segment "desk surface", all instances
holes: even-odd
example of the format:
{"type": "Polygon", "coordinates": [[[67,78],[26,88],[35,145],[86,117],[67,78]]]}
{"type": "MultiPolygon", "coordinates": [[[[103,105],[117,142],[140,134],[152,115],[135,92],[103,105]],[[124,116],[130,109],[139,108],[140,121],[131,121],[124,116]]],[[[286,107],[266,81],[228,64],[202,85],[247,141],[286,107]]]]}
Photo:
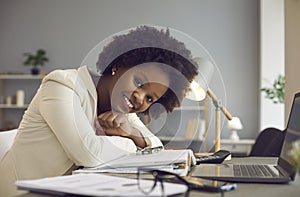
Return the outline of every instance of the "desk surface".
{"type": "MultiPolygon", "coordinates": [[[[294,197],[299,196],[300,190],[300,178],[299,173],[296,177],[295,181],[291,182],[288,184],[257,184],[241,183],[237,183],[237,187],[236,190],[227,192],[226,191],[225,196],[234,197],[251,197],[255,196],[258,197],[262,196],[267,197],[284,197],[282,196],[294,197]]],[[[248,158],[232,158],[232,160],[225,161],[224,163],[246,163],[244,164],[252,163],[256,163],[258,164],[263,163],[272,164],[276,164],[277,160],[277,158],[262,158],[264,159],[257,157],[252,157],[248,158]]],[[[212,197],[216,196],[220,197],[220,194],[201,193],[201,197],[212,197]]],[[[190,196],[192,197],[199,196],[199,192],[191,192],[190,196]]]]}
{"type": "MultiPolygon", "coordinates": [[[[242,183],[238,183],[236,190],[227,192],[226,191],[225,196],[234,197],[251,197],[255,196],[258,197],[262,196],[267,197],[280,197],[284,196],[293,197],[298,197],[300,192],[300,176],[297,174],[295,181],[288,184],[256,184],[242,183]]],[[[269,164],[275,164],[277,160],[276,158],[264,158],[264,159],[256,157],[250,158],[232,158],[232,160],[226,161],[224,162],[229,163],[257,163],[266,162],[269,164]]],[[[220,197],[220,193],[215,193],[195,192],[191,192],[189,196],[194,197],[198,196],[205,197],[213,197],[215,196],[220,197]]],[[[46,195],[30,193],[25,194],[20,197],[49,197],[52,195],[46,195]]]]}
{"type": "MultiPolygon", "coordinates": [[[[250,184],[238,183],[237,186],[236,190],[225,193],[225,196],[234,197],[261,197],[259,196],[268,197],[284,197],[282,196],[291,197],[298,197],[300,192],[300,180],[299,176],[297,176],[295,181],[290,183],[291,184],[250,184]]],[[[201,197],[212,197],[216,196],[220,197],[220,194],[217,194],[201,193],[201,197]]],[[[195,192],[191,192],[190,197],[200,196],[199,195],[199,193],[195,192]]]]}

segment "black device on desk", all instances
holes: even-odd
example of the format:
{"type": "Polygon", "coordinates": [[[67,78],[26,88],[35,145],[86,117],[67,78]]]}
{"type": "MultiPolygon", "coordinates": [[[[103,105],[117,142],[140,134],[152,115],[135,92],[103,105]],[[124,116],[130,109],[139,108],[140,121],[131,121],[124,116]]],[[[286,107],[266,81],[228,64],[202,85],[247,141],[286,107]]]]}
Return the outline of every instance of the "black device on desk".
{"type": "Polygon", "coordinates": [[[200,156],[196,156],[195,155],[197,164],[206,163],[222,163],[226,157],[228,157],[230,155],[230,151],[224,150],[220,150],[216,152],[211,155],[200,156]]]}
{"type": "Polygon", "coordinates": [[[208,192],[223,192],[230,191],[236,189],[237,185],[234,183],[225,182],[221,181],[217,181],[206,179],[197,178],[193,177],[185,177],[185,179],[189,184],[191,190],[201,191],[208,192]]]}

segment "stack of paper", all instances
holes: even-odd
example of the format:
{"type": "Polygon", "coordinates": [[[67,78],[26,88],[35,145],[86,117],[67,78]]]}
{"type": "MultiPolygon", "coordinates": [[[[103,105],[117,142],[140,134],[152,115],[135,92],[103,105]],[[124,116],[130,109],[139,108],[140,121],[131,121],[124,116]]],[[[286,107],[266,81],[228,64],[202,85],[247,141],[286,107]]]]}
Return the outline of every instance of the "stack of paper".
{"type": "MultiPolygon", "coordinates": [[[[147,196],[139,190],[137,179],[133,179],[125,178],[121,177],[109,176],[101,174],[76,174],[78,175],[61,176],[41,179],[17,181],[16,184],[19,189],[28,190],[34,192],[50,194],[55,195],[68,195],[95,196],[147,196]]],[[[184,193],[188,188],[184,185],[169,183],[164,183],[164,191],[166,196],[184,193]]],[[[162,196],[160,184],[154,189],[148,196],[162,196]]],[[[149,179],[144,181],[150,181],[149,179]]],[[[148,183],[151,185],[154,183],[148,183]]]]}
{"type": "Polygon", "coordinates": [[[183,176],[187,175],[190,169],[191,165],[195,165],[195,158],[193,152],[190,150],[162,150],[156,153],[139,155],[137,154],[129,154],[122,157],[103,164],[93,168],[84,168],[74,171],[73,174],[84,173],[97,173],[97,172],[101,173],[105,172],[112,173],[137,173],[137,168],[141,167],[152,168],[169,171],[183,176]]]}

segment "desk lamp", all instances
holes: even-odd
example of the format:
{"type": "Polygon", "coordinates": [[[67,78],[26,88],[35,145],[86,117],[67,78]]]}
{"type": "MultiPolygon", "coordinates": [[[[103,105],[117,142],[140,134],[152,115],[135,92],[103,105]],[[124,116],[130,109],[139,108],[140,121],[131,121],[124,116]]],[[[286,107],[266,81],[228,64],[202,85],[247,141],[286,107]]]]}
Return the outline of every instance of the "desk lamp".
{"type": "Polygon", "coordinates": [[[198,74],[195,79],[191,82],[190,86],[191,90],[187,95],[186,98],[195,101],[200,101],[204,99],[206,95],[206,94],[211,98],[213,103],[215,107],[215,144],[214,148],[215,152],[219,150],[220,150],[220,129],[221,131],[220,124],[221,124],[220,119],[220,111],[221,113],[221,110],[228,120],[232,120],[233,119],[232,115],[228,112],[226,108],[222,106],[220,101],[214,93],[208,86],[208,84],[213,74],[214,68],[213,64],[209,61],[203,58],[197,57],[198,58],[194,58],[194,60],[198,65],[198,74]]]}
{"type": "Polygon", "coordinates": [[[243,129],[243,126],[239,118],[237,117],[233,117],[231,121],[230,119],[227,124],[227,126],[231,131],[231,133],[229,139],[236,141],[238,141],[240,139],[238,135],[237,130],[239,130],[243,129]]]}

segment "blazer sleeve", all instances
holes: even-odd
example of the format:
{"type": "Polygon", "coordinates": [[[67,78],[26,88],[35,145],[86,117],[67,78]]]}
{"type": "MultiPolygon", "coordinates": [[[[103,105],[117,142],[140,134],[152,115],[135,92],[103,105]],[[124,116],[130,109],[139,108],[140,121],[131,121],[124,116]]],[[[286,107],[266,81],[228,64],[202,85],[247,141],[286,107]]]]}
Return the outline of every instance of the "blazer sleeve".
{"type": "Polygon", "coordinates": [[[149,130],[135,113],[129,113],[131,114],[127,114],[127,117],[129,122],[131,126],[139,130],[144,138],[147,144],[147,147],[153,148],[156,147],[163,147],[163,145],[160,139],[156,136],[149,130]]]}
{"type": "MultiPolygon", "coordinates": [[[[86,95],[86,88],[77,88],[67,85],[67,82],[62,79],[62,81],[48,80],[42,84],[40,91],[41,97],[39,103],[39,110],[44,119],[69,157],[76,165],[81,166],[92,167],[122,156],[131,152],[131,153],[136,151],[136,147],[134,143],[131,139],[114,136],[96,136],[91,122],[87,116],[84,105],[89,105],[91,101],[89,100],[91,96],[86,95]]],[[[75,82],[80,84],[80,81],[75,82]]]]}

